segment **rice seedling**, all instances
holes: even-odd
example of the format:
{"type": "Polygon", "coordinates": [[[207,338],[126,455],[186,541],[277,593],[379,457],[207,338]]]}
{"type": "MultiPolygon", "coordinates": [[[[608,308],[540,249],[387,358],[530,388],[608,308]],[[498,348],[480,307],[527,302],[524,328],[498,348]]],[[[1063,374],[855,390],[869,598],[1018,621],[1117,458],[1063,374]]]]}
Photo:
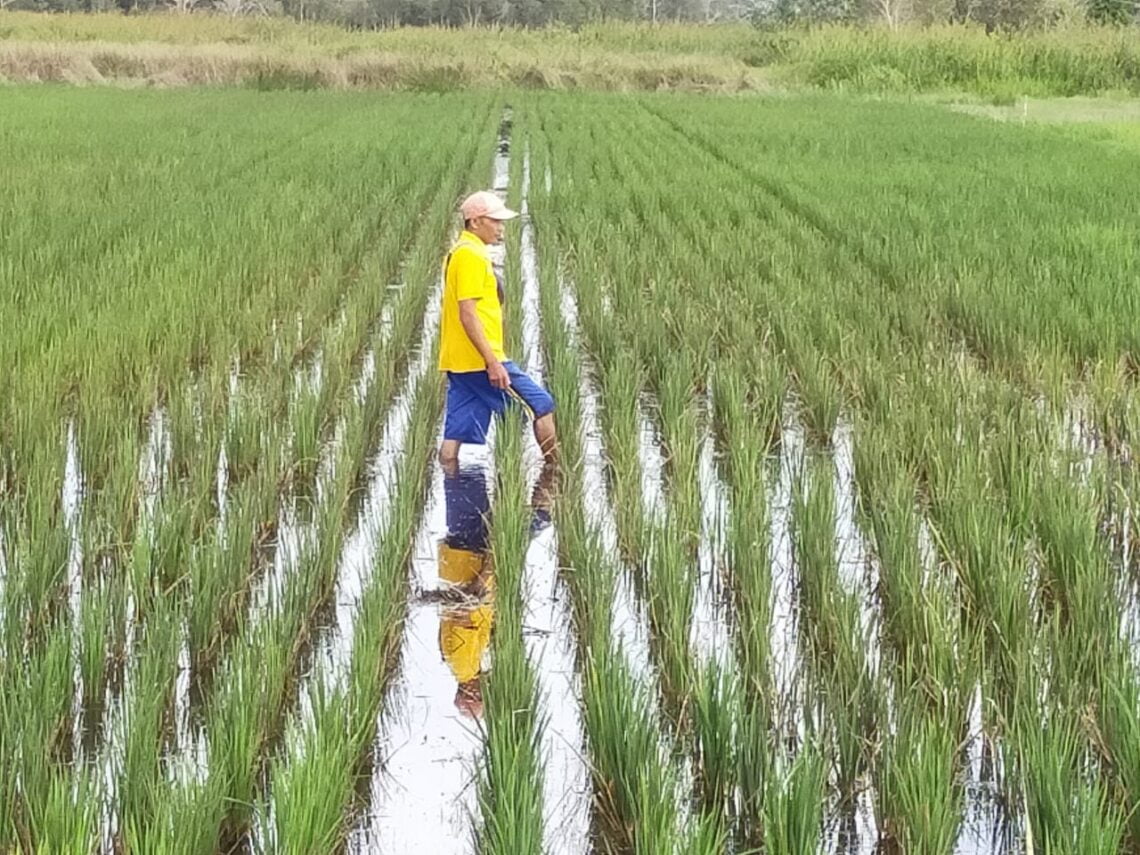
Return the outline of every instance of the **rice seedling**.
{"type": "MultiPolygon", "coordinates": [[[[82,769],[74,777],[58,775],[52,777],[45,802],[28,807],[27,826],[28,837],[43,851],[77,854],[90,851],[92,841],[97,837],[98,807],[97,787],[89,769],[82,769]]],[[[28,845],[28,840],[23,840],[22,845],[28,845]]]]}
{"type": "MultiPolygon", "coordinates": [[[[880,823],[883,836],[899,847],[901,851],[925,853],[949,853],[954,851],[962,819],[962,793],[956,777],[956,759],[958,740],[955,731],[922,707],[903,701],[897,713],[895,728],[883,742],[883,755],[878,762],[876,774],[876,795],[879,801],[880,823]]],[[[901,695],[916,691],[904,685],[901,695]]]]}
{"type": "Polygon", "coordinates": [[[1103,784],[1098,780],[1087,742],[1080,733],[1078,722],[1069,708],[1052,705],[1042,709],[1039,702],[1028,702],[1019,711],[1020,717],[1013,725],[1027,824],[1026,837],[1033,849],[1043,851],[1102,852],[1120,851],[1125,825],[1123,811],[1109,799],[1103,784]]]}
{"type": "Polygon", "coordinates": [[[765,794],[764,813],[764,852],[804,855],[816,852],[823,821],[823,792],[826,778],[825,763],[822,753],[816,744],[808,742],[791,758],[778,758],[773,760],[765,794]]]}
{"type": "Polygon", "coordinates": [[[176,621],[164,605],[149,617],[139,642],[139,652],[126,680],[119,714],[114,716],[106,749],[109,754],[107,762],[116,777],[113,793],[117,830],[137,827],[151,816],[154,810],[155,783],[160,776],[160,751],[164,713],[173,686],[178,639],[176,621]]]}
{"type": "Polygon", "coordinates": [[[734,675],[714,661],[700,671],[694,693],[694,714],[700,776],[699,786],[703,803],[716,815],[728,815],[736,803],[737,782],[741,764],[738,758],[735,727],[741,716],[740,709],[743,700],[734,675]]]}
{"type": "MultiPolygon", "coordinates": [[[[875,495],[866,511],[870,520],[881,576],[880,598],[883,605],[883,631],[890,648],[896,683],[917,701],[920,696],[932,715],[963,737],[967,706],[977,678],[977,632],[962,622],[959,602],[953,585],[940,565],[930,566],[922,548],[921,527],[914,485],[904,474],[896,471],[872,477],[866,489],[875,495]]],[[[872,450],[878,445],[869,438],[867,444],[872,450]]]]}
{"type": "Polygon", "coordinates": [[[796,551],[801,583],[800,598],[805,620],[800,629],[814,657],[815,682],[825,708],[825,733],[832,743],[838,787],[845,798],[853,794],[857,779],[863,772],[876,725],[878,685],[868,652],[870,641],[865,635],[856,598],[840,585],[836,563],[835,540],[835,505],[831,461],[825,459],[809,468],[807,484],[797,490],[794,510],[796,551]]]}

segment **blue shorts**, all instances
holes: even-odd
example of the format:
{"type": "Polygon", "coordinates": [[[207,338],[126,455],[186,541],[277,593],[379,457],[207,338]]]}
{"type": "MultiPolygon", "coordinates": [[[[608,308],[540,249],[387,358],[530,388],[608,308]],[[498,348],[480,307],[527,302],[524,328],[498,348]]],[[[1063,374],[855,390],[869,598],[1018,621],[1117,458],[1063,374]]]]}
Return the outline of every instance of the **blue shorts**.
{"type": "Polygon", "coordinates": [[[462,372],[447,372],[448,379],[444,439],[471,444],[485,444],[492,415],[503,413],[509,403],[519,404],[531,419],[537,419],[554,411],[554,401],[549,393],[511,361],[502,363],[510,377],[510,389],[497,389],[491,384],[486,371],[462,372]]]}

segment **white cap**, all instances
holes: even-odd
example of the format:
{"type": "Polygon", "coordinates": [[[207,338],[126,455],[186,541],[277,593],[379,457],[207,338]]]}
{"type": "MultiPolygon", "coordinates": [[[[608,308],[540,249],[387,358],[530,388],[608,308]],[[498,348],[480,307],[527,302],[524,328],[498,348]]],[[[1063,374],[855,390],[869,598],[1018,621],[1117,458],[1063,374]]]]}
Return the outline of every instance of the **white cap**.
{"type": "Polygon", "coordinates": [[[504,203],[495,192],[488,191],[478,191],[467,197],[459,207],[464,220],[471,220],[481,217],[488,217],[498,220],[508,220],[517,217],[518,213],[507,208],[504,203]]]}

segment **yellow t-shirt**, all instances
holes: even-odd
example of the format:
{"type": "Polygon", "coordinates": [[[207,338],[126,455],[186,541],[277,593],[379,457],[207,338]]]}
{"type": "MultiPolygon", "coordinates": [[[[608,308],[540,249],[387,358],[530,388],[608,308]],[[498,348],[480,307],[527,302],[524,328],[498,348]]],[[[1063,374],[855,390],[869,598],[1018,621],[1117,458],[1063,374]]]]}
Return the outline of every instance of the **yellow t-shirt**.
{"type": "Polygon", "coordinates": [[[485,361],[466,334],[459,317],[459,301],[469,299],[476,300],[477,315],[494,354],[501,362],[506,360],[503,342],[502,308],[492,264],[483,241],[469,231],[463,231],[449,258],[445,275],[441,312],[439,370],[455,372],[481,371],[486,369],[485,361]]]}

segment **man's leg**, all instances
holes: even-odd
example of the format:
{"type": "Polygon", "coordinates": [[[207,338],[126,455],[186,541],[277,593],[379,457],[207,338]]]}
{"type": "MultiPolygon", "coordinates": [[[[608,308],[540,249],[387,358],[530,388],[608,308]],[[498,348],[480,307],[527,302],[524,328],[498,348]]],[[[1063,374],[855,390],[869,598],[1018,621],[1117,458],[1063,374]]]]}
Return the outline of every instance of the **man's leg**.
{"type": "Polygon", "coordinates": [[[439,453],[439,459],[445,473],[452,474],[458,471],[458,459],[461,441],[452,439],[444,439],[441,445],[439,453]]]}
{"type": "Polygon", "coordinates": [[[556,463],[548,460],[543,466],[532,493],[531,502],[533,511],[531,523],[531,534],[536,535],[550,525],[552,517],[552,510],[558,485],[559,468],[556,463]]]}
{"type": "Polygon", "coordinates": [[[464,397],[460,392],[459,383],[452,373],[448,371],[445,407],[445,425],[444,438],[439,451],[439,460],[445,472],[451,473],[457,470],[459,450],[461,445],[461,440],[445,438],[452,432],[456,430],[455,426],[458,421],[464,397]]]}
{"type": "Polygon", "coordinates": [[[553,411],[535,419],[533,428],[536,440],[547,464],[551,465],[557,462],[557,437],[553,411]]]}
{"type": "Polygon", "coordinates": [[[553,413],[555,404],[549,392],[512,362],[505,363],[511,378],[510,395],[517,401],[525,406],[533,420],[533,427],[535,438],[548,465],[554,464],[557,460],[557,438],[553,413]]]}
{"type": "Polygon", "coordinates": [[[484,444],[492,413],[489,402],[502,394],[490,385],[485,372],[448,373],[448,380],[444,429],[444,438],[439,451],[439,459],[446,473],[458,472],[458,461],[460,448],[463,443],[484,444]]]}

